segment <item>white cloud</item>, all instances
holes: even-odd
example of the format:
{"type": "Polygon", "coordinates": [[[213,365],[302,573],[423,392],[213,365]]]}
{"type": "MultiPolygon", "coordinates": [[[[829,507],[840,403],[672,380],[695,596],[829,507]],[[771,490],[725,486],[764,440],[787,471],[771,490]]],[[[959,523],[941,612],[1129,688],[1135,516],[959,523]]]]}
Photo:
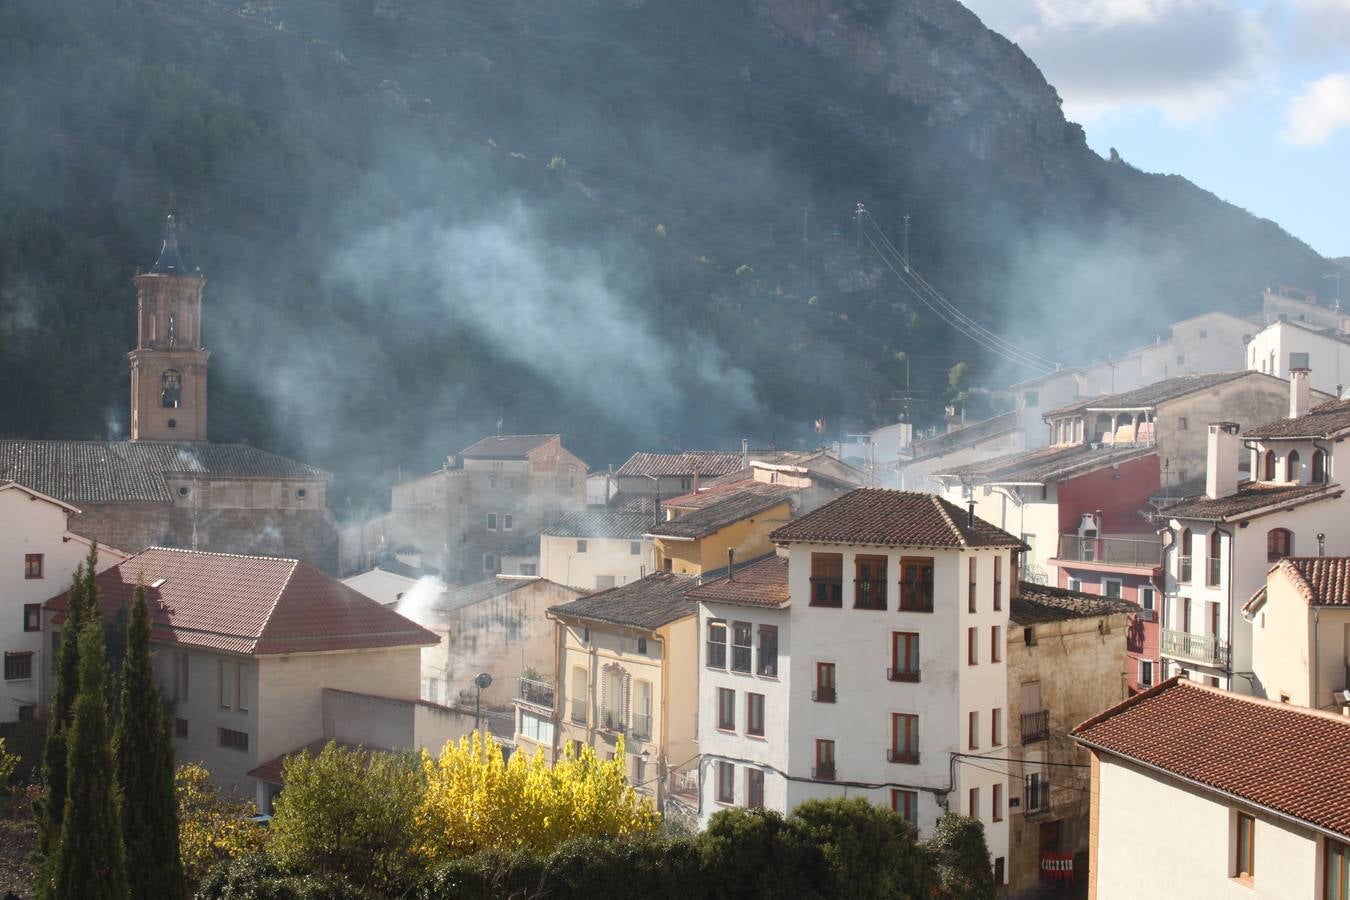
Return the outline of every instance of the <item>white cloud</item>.
{"type": "Polygon", "coordinates": [[[1325,143],[1336,131],[1350,126],[1350,73],[1342,72],[1327,75],[1310,83],[1289,104],[1286,115],[1286,126],[1280,135],[1284,141],[1295,146],[1309,147],[1325,143]]]}
{"type": "Polygon", "coordinates": [[[1338,50],[1350,49],[1350,0],[1293,0],[1291,10],[1293,17],[1295,35],[1300,51],[1321,54],[1334,53],[1338,50]]]}
{"type": "MultiPolygon", "coordinates": [[[[1260,15],[1226,0],[964,0],[988,25],[1018,43],[1040,68],[1064,99],[1067,116],[1086,122],[1111,112],[1143,108],[1159,108],[1176,122],[1207,120],[1238,96],[1249,92],[1265,75],[1270,37],[1260,15]]],[[[1326,3],[1343,0],[1305,0],[1326,3]]]]}

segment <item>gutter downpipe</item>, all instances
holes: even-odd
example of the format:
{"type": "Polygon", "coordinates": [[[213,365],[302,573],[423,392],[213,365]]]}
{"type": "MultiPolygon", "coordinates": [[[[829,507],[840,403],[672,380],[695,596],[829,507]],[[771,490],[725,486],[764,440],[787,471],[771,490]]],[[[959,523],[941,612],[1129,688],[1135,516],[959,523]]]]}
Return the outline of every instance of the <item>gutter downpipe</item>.
{"type": "Polygon", "coordinates": [[[1235,670],[1233,657],[1234,651],[1235,622],[1234,609],[1235,600],[1234,596],[1235,534],[1232,530],[1224,530],[1216,520],[1214,530],[1228,537],[1229,559],[1227,586],[1227,591],[1229,598],[1229,608],[1226,612],[1228,631],[1228,645],[1229,653],[1225,667],[1229,680],[1229,689],[1231,690],[1235,670]]]}
{"type": "MultiPolygon", "coordinates": [[[[1164,531],[1170,540],[1162,547],[1162,556],[1161,563],[1164,582],[1163,601],[1163,608],[1159,623],[1159,631],[1166,627],[1166,622],[1170,620],[1171,599],[1168,595],[1167,586],[1168,575],[1171,570],[1168,563],[1168,553],[1176,547],[1177,542],[1170,524],[1159,531],[1160,538],[1164,531]]],[[[1159,668],[1162,669],[1161,634],[1159,634],[1159,668]]],[[[1158,675],[1166,675],[1166,671],[1160,671],[1158,675]]]]}

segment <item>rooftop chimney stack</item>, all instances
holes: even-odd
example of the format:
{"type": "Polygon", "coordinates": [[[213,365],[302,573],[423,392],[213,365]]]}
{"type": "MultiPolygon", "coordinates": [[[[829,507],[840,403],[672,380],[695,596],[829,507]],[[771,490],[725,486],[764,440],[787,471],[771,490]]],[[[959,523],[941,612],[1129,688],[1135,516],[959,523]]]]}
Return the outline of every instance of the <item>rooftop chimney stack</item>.
{"type": "Polygon", "coordinates": [[[741,468],[744,469],[749,467],[749,438],[743,438],[741,444],[741,468]]]}
{"type": "Polygon", "coordinates": [[[1296,418],[1306,415],[1310,410],[1310,368],[1290,368],[1290,395],[1289,418],[1296,418]]]}
{"type": "Polygon", "coordinates": [[[968,501],[968,506],[967,527],[973,528],[975,524],[975,509],[976,505],[975,501],[972,499],[968,501]]]}
{"type": "Polygon", "coordinates": [[[1236,494],[1238,485],[1239,424],[1231,422],[1219,422],[1209,424],[1206,475],[1206,496],[1211,499],[1220,499],[1236,494]]]}
{"type": "Polygon", "coordinates": [[[734,581],[734,572],[735,550],[731,547],[727,548],[728,568],[727,581],[734,581]]]}

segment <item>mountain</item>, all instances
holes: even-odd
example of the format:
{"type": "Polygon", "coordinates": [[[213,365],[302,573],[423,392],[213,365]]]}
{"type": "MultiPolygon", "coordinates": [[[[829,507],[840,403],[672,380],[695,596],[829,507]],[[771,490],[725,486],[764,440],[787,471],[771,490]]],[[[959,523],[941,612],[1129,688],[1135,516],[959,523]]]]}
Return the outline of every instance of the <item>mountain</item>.
{"type": "Polygon", "coordinates": [[[207,276],[205,332],[212,352],[211,436],[295,454],[340,473],[332,504],[363,503],[400,471],[420,471],[497,426],[520,432],[558,431],[592,466],[619,461],[634,448],[813,442],[812,420],[827,418],[827,434],[894,419],[906,394],[921,422],[959,393],[977,415],[990,401],[969,383],[1006,384],[1033,373],[989,355],[904,288],[856,228],[857,202],[898,247],[907,239],[912,267],[973,319],[1053,361],[1079,363],[1147,342],[1172,319],[1216,307],[1249,312],[1268,283],[1317,285],[1326,263],[1302,242],[1176,176],[1152,175],[1092,152],[1031,60],[952,0],[189,0],[0,0],[0,382],[0,434],[91,438],[126,433],[126,353],[134,338],[132,273],[154,261],[164,213],[176,211],[188,260],[207,276]]]}

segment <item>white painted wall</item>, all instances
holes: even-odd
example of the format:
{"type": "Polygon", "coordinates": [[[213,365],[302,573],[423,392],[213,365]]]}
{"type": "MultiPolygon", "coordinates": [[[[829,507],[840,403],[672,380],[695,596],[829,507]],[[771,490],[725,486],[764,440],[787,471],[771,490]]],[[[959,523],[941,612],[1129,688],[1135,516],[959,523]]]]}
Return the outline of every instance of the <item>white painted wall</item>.
{"type": "Polygon", "coordinates": [[[1341,705],[1333,693],[1350,687],[1346,682],[1350,663],[1350,608],[1320,607],[1315,611],[1292,584],[1282,569],[1276,569],[1267,580],[1267,599],[1250,620],[1252,640],[1252,668],[1255,678],[1253,692],[1256,696],[1319,708],[1341,705]],[[1314,667],[1320,671],[1314,679],[1314,667]]]}
{"type": "Polygon", "coordinates": [[[1337,395],[1337,386],[1350,385],[1350,341],[1329,336],[1292,323],[1276,321],[1256,334],[1247,348],[1245,368],[1276,375],[1281,378],[1289,379],[1290,353],[1307,353],[1311,370],[1310,383],[1313,389],[1337,395]]]}
{"type": "Polygon", "coordinates": [[[1134,900],[1141,897],[1220,898],[1312,898],[1320,896],[1320,841],[1315,833],[1251,808],[1241,809],[1256,816],[1254,877],[1249,885],[1232,878],[1235,805],[1216,794],[1201,791],[1102,754],[1098,771],[1099,807],[1096,885],[1096,900],[1134,900]]]}
{"type": "Polygon", "coordinates": [[[654,543],[648,539],[639,540],[562,537],[543,534],[540,538],[539,575],[544,578],[587,591],[600,590],[601,575],[614,578],[613,586],[619,586],[641,578],[643,573],[650,574],[654,571],[654,543]],[[578,540],[585,541],[586,551],[578,550],[578,540]],[[633,552],[633,544],[637,545],[638,553],[633,552]]]}

